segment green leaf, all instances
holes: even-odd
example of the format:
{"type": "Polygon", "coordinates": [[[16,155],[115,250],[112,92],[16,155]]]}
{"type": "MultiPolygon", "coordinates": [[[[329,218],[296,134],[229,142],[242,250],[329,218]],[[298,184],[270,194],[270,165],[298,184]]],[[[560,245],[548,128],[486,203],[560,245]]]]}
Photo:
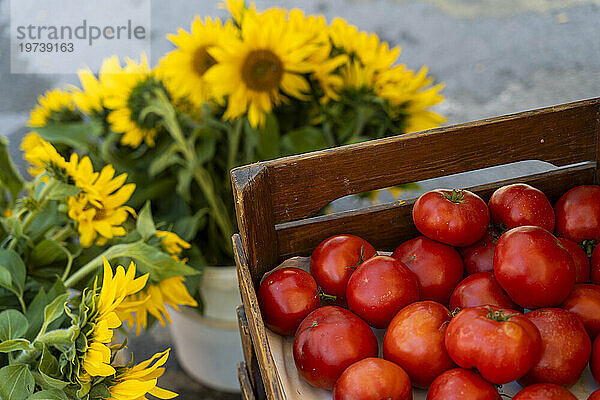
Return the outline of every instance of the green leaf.
{"type": "Polygon", "coordinates": [[[16,252],[12,250],[0,249],[0,270],[5,268],[9,272],[11,279],[7,286],[5,286],[7,280],[5,271],[0,273],[0,285],[12,291],[17,295],[22,296],[25,282],[26,272],[26,267],[22,260],[16,252]]]}
{"type": "Polygon", "coordinates": [[[68,184],[61,182],[56,182],[54,187],[53,187],[48,194],[48,199],[53,200],[60,200],[74,196],[81,192],[81,188],[73,185],[68,184]]]}
{"type": "Polygon", "coordinates": [[[9,309],[0,313],[0,341],[4,341],[14,339],[21,338],[27,330],[28,326],[28,322],[25,316],[20,312],[14,309],[9,309]]]}
{"type": "Polygon", "coordinates": [[[89,393],[91,399],[104,399],[111,398],[111,395],[107,385],[104,383],[101,383],[94,385],[91,389],[89,393]]]}
{"type": "Polygon", "coordinates": [[[147,240],[154,235],[155,235],[156,229],[153,219],[150,202],[147,201],[138,216],[136,224],[136,228],[144,240],[147,240]]]}
{"type": "MultiPolygon", "coordinates": [[[[42,380],[43,385],[42,386],[47,388],[48,387],[61,390],[65,388],[70,383],[52,377],[40,371],[40,375],[42,380]]],[[[42,384],[40,383],[38,382],[38,384],[42,384]]]]}
{"type": "Polygon", "coordinates": [[[42,354],[38,366],[39,371],[50,377],[56,377],[59,373],[59,365],[57,360],[51,353],[48,349],[48,347],[44,345],[43,347],[42,354]]]}
{"type": "Polygon", "coordinates": [[[66,260],[65,248],[55,241],[48,239],[44,239],[33,248],[27,261],[30,268],[33,268],[46,265],[50,265],[58,260],[66,260]]]}
{"type": "Polygon", "coordinates": [[[189,241],[193,240],[196,236],[196,234],[201,225],[203,218],[207,215],[210,210],[208,207],[206,207],[199,210],[192,216],[188,216],[181,218],[177,220],[174,227],[174,231],[184,240],[189,241]]]}
{"type": "Polygon", "coordinates": [[[26,365],[9,365],[0,369],[0,399],[5,400],[26,400],[33,392],[35,384],[33,376],[26,365]]]}
{"type": "Polygon", "coordinates": [[[188,166],[177,171],[177,184],[176,189],[177,193],[181,195],[188,202],[191,198],[191,193],[190,186],[193,178],[194,168],[190,166],[188,166]]]}
{"type": "Polygon", "coordinates": [[[37,392],[30,396],[27,400],[68,400],[68,398],[64,392],[60,390],[56,389],[52,389],[48,390],[37,392]]]}
{"type": "Polygon", "coordinates": [[[259,131],[259,140],[257,150],[258,155],[261,160],[273,159],[280,155],[279,142],[279,138],[280,134],[279,129],[279,125],[276,117],[272,114],[267,114],[266,121],[264,128],[259,131]]]}
{"type": "Polygon", "coordinates": [[[172,143],[168,148],[153,159],[149,166],[148,171],[149,175],[153,177],[160,173],[169,167],[175,164],[182,163],[183,160],[178,156],[177,151],[178,147],[176,143],[172,143]]]}
{"type": "Polygon", "coordinates": [[[196,148],[196,155],[198,164],[203,164],[209,161],[213,158],[216,151],[216,140],[212,139],[213,140],[206,140],[199,142],[196,148]]]}
{"type": "Polygon", "coordinates": [[[281,143],[284,150],[284,154],[290,155],[291,154],[296,154],[318,150],[324,149],[328,147],[324,137],[322,131],[313,127],[306,127],[301,129],[289,132],[281,138],[281,143]]]}
{"type": "Polygon", "coordinates": [[[89,125],[83,122],[78,123],[52,123],[42,127],[36,127],[35,130],[42,138],[52,143],[61,143],[82,150],[87,153],[89,148],[89,135],[90,129],[89,125]]]}
{"type": "Polygon", "coordinates": [[[68,347],[72,346],[74,342],[73,337],[74,332],[70,329],[57,329],[41,334],[36,340],[47,345],[50,345],[58,347],[68,347]]]}
{"type": "Polygon", "coordinates": [[[61,316],[64,312],[64,305],[68,297],[68,293],[66,293],[57,297],[49,304],[45,307],[44,312],[44,322],[39,332],[38,336],[44,334],[49,324],[61,316]]]}
{"type": "Polygon", "coordinates": [[[13,202],[17,200],[18,194],[22,188],[23,184],[23,180],[21,176],[13,163],[7,148],[8,140],[0,135],[0,185],[4,186],[10,191],[13,202]]]}
{"type": "Polygon", "coordinates": [[[44,309],[49,302],[49,297],[43,287],[42,287],[28,306],[25,315],[29,323],[29,327],[24,335],[24,337],[30,340],[34,340],[41,327],[43,323],[44,309]]]}
{"type": "Polygon", "coordinates": [[[0,353],[7,353],[13,351],[17,351],[29,349],[30,343],[27,339],[13,339],[12,340],[8,340],[0,342],[0,353]]]}

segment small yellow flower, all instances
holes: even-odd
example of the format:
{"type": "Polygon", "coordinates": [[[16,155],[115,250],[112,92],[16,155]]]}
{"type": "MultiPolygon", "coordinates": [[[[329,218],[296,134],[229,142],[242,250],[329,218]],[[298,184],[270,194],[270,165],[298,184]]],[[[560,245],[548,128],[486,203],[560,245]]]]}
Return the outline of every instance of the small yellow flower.
{"type": "Polygon", "coordinates": [[[80,238],[80,242],[83,247],[90,247],[95,240],[97,245],[103,245],[115,236],[122,236],[126,234],[126,230],[121,226],[128,218],[129,214],[135,215],[135,211],[131,208],[124,205],[129,199],[135,190],[135,184],[124,184],[128,175],[122,174],[113,179],[115,172],[113,167],[109,165],[104,167],[100,173],[94,171],[89,157],[84,157],[79,162],[77,154],[72,154],[69,164],[68,170],[76,185],[83,190],[77,195],[69,198],[67,204],[69,218],[76,222],[80,238]]]}
{"type": "Polygon", "coordinates": [[[149,284],[146,289],[145,293],[141,293],[131,296],[123,302],[118,311],[120,318],[127,320],[128,324],[132,329],[135,325],[137,335],[139,335],[142,328],[147,328],[148,314],[155,317],[163,327],[166,323],[171,323],[171,319],[165,306],[166,303],[178,311],[181,305],[196,307],[197,303],[189,293],[184,283],[185,279],[182,275],[163,280],[156,284],[149,284]]]}
{"type": "Polygon", "coordinates": [[[142,54],[141,61],[137,63],[127,58],[125,67],[121,68],[120,64],[113,65],[107,77],[107,86],[105,106],[111,110],[107,118],[114,132],[123,134],[120,144],[136,148],[143,142],[152,148],[155,144],[155,137],[158,131],[158,117],[153,113],[149,113],[143,116],[142,112],[154,96],[155,90],[165,90],[164,86],[154,73],[150,70],[146,56],[142,54]]]}
{"type": "Polygon", "coordinates": [[[11,209],[7,208],[4,211],[4,218],[9,218],[13,216],[13,211],[11,209]]]}
{"type": "Polygon", "coordinates": [[[230,20],[224,24],[218,19],[213,20],[208,17],[203,21],[201,18],[197,17],[192,23],[190,33],[179,28],[177,35],[171,34],[167,37],[177,48],[164,56],[161,60],[158,71],[164,78],[171,94],[175,97],[189,100],[196,107],[200,107],[206,102],[212,99],[211,89],[204,77],[205,72],[217,62],[208,52],[208,48],[220,45],[227,42],[229,37],[235,37],[237,32],[230,20]]]}
{"type": "Polygon", "coordinates": [[[157,230],[156,233],[156,237],[162,238],[161,243],[165,250],[170,254],[174,256],[178,256],[182,253],[184,249],[189,249],[191,246],[191,244],[181,239],[178,235],[173,232],[157,230]]]}
{"type": "Polygon", "coordinates": [[[170,352],[170,348],[165,351],[156,354],[150,359],[130,368],[125,367],[120,369],[109,388],[110,396],[109,400],[137,400],[146,399],[145,395],[148,394],[160,399],[171,399],[179,396],[175,393],[161,388],[157,386],[157,380],[163,374],[165,370],[163,366],[166,362],[170,352]]]}
{"type": "Polygon", "coordinates": [[[39,135],[34,132],[29,132],[23,139],[20,146],[20,150],[23,151],[23,158],[31,164],[27,171],[33,176],[37,176],[44,172],[44,170],[52,170],[59,169],[63,170],[67,167],[67,163],[65,160],[50,143],[42,139],[39,135]]]}
{"type": "Polygon", "coordinates": [[[109,376],[116,373],[115,368],[110,364],[111,358],[111,350],[107,345],[113,340],[113,330],[121,326],[121,321],[117,315],[116,310],[126,298],[138,292],[144,288],[148,279],[148,273],[135,279],[136,265],[132,262],[126,272],[122,266],[118,266],[113,276],[112,268],[107,260],[103,257],[103,279],[100,293],[95,298],[96,312],[93,318],[95,325],[88,339],[88,347],[83,362],[83,370],[90,376],[109,376]]]}
{"type": "Polygon", "coordinates": [[[38,103],[30,113],[29,127],[41,127],[46,126],[48,122],[73,122],[81,120],[81,116],[76,113],[71,93],[58,89],[47,91],[42,95],[38,97],[38,103]]]}

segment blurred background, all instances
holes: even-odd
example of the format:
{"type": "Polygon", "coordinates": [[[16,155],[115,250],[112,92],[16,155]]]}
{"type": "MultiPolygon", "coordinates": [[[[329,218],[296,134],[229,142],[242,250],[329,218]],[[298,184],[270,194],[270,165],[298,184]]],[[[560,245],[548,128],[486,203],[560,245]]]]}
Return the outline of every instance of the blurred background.
{"type": "MultiPolygon", "coordinates": [[[[600,96],[600,0],[315,0],[289,1],[256,1],[258,10],[273,6],[289,8],[300,7],[307,13],[323,14],[330,20],[338,15],[362,30],[376,32],[384,41],[403,47],[399,60],[414,70],[425,64],[436,81],[445,83],[444,102],[435,108],[451,124],[582,99],[600,96]]],[[[0,0],[0,134],[8,135],[15,160],[23,166],[17,151],[20,139],[28,130],[24,127],[38,96],[45,90],[77,82],[76,75],[23,75],[10,73],[9,46],[9,0],[0,0]]],[[[173,48],[164,36],[181,28],[188,30],[194,15],[207,16],[226,16],[225,12],[217,8],[218,2],[210,0],[152,1],[152,63],[173,48]]],[[[181,399],[235,399],[240,395],[220,393],[203,387],[187,376],[178,366],[176,358],[172,357],[160,385],[180,393],[181,399]]],[[[140,360],[171,344],[168,330],[157,325],[149,335],[131,340],[129,344],[140,360]]]]}

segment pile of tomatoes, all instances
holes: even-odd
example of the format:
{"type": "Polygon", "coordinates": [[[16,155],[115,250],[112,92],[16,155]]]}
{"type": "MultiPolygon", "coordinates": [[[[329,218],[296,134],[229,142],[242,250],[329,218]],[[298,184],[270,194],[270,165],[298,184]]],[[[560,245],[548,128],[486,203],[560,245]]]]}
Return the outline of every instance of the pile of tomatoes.
{"type": "MultiPolygon", "coordinates": [[[[542,191],[525,184],[515,184],[496,189],[487,204],[477,195],[465,190],[433,190],[422,195],[414,204],[412,215],[415,226],[422,235],[400,244],[390,256],[381,255],[364,239],[351,235],[339,235],[324,240],[312,253],[309,272],[291,267],[274,270],[263,279],[257,294],[264,321],[268,328],[282,335],[294,335],[293,352],[295,364],[301,376],[313,386],[333,391],[333,399],[412,399],[412,387],[428,389],[427,400],[501,400],[496,386],[516,380],[523,388],[513,400],[577,399],[568,390],[579,378],[589,362],[595,380],[600,383],[600,245],[600,185],[577,186],[564,194],[553,207],[542,191]],[[385,329],[381,358],[378,343],[372,328],[385,329]]],[[[588,398],[600,400],[600,389],[588,398]]]]}

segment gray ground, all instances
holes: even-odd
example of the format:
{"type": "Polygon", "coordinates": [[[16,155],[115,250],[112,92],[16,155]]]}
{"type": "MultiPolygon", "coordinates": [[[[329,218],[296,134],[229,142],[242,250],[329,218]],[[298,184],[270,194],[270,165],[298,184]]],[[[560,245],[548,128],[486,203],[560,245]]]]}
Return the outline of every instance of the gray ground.
{"type": "MultiPolygon", "coordinates": [[[[257,1],[259,8],[274,5],[303,7],[308,13],[323,13],[329,18],[340,15],[363,29],[376,32],[385,40],[402,46],[401,61],[414,69],[426,63],[435,79],[445,82],[445,101],[437,110],[448,117],[448,123],[456,123],[581,99],[600,96],[600,0],[387,0],[333,0],[287,1],[257,1]]],[[[0,0],[0,133],[8,135],[14,149],[25,131],[23,126],[38,94],[44,90],[76,81],[73,75],[10,75],[8,54],[8,0],[0,0]]],[[[153,1],[152,16],[152,58],[154,62],[171,47],[163,36],[181,26],[188,30],[192,15],[223,15],[213,1],[174,0],[169,2],[153,1]]],[[[179,392],[182,399],[221,399],[236,397],[211,391],[195,383],[178,368],[176,360],[172,359],[162,384],[179,392]]],[[[536,171],[547,167],[535,164],[520,164],[508,169],[497,170],[445,180],[445,185],[479,182],[536,171]]],[[[134,339],[130,344],[139,359],[170,343],[167,330],[155,329],[152,334],[141,339],[134,339]]],[[[423,188],[439,185],[440,181],[423,183],[423,188]]],[[[340,208],[353,204],[346,202],[340,208]]]]}

